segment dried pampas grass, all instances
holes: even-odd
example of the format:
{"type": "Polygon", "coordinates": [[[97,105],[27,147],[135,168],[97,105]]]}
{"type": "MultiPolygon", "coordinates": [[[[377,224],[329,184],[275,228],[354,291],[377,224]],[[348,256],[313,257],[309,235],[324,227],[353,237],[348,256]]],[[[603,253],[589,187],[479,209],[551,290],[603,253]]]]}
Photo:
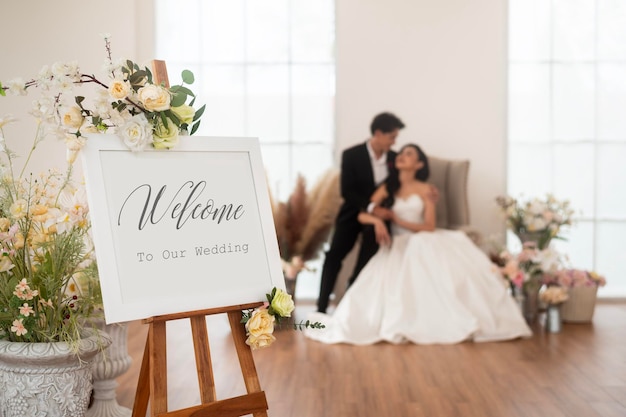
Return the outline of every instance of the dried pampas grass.
{"type": "Polygon", "coordinates": [[[289,260],[295,256],[300,256],[304,262],[316,258],[329,236],[342,201],[339,183],[339,170],[333,169],[325,172],[316,183],[311,191],[307,194],[305,178],[299,175],[294,189],[287,202],[272,203],[272,208],[281,257],[284,259],[289,260]]]}

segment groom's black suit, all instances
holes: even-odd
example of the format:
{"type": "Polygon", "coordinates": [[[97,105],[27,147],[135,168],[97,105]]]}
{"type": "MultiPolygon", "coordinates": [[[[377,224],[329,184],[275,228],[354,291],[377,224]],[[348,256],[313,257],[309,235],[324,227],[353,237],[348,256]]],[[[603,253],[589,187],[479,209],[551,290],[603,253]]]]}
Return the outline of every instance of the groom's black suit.
{"type": "MultiPolygon", "coordinates": [[[[350,284],[354,281],[361,270],[378,249],[373,226],[359,224],[358,217],[359,212],[367,210],[371,196],[379,184],[375,184],[372,165],[366,143],[362,143],[345,150],[342,154],[341,169],[341,194],[344,201],[335,220],[334,232],[330,248],[326,253],[321,279],[320,292],[318,302],[318,311],[325,312],[339,272],[344,259],[353,247],[359,234],[363,235],[360,250],[354,271],[350,279],[350,284]]],[[[387,166],[390,174],[395,168],[394,164],[396,153],[390,150],[387,154],[387,166]]]]}

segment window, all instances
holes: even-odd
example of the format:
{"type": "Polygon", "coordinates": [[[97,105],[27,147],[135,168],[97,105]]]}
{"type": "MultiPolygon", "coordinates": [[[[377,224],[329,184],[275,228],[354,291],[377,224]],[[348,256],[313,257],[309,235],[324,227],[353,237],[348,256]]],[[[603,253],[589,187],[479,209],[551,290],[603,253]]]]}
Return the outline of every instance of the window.
{"type": "Polygon", "coordinates": [[[574,267],[596,270],[607,278],[608,283],[598,294],[606,296],[626,296],[626,191],[626,88],[626,3],[618,0],[510,0],[509,5],[509,119],[508,142],[508,193],[513,196],[541,196],[550,191],[561,199],[569,199],[573,207],[580,211],[579,220],[566,236],[567,241],[556,241],[557,248],[568,255],[574,267]]]}
{"type": "MultiPolygon", "coordinates": [[[[334,0],[156,0],[156,57],[166,60],[171,80],[187,67],[196,75],[195,90],[207,107],[197,134],[205,136],[250,136],[259,138],[270,187],[274,198],[284,201],[292,191],[297,175],[302,173],[311,187],[325,170],[333,166],[335,73],[334,52],[334,0]]],[[[298,282],[298,297],[317,298],[319,276],[303,270],[302,275],[314,275],[298,282]]]]}

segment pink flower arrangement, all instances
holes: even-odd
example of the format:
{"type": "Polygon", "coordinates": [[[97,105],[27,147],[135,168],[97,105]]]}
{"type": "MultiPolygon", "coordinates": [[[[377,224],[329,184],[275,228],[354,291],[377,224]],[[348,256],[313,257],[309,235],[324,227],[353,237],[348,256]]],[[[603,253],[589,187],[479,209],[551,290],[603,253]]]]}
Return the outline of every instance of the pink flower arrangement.
{"type": "Polygon", "coordinates": [[[593,271],[589,271],[578,269],[562,269],[544,276],[544,283],[548,285],[556,285],[567,288],[590,286],[602,286],[606,285],[606,278],[593,271]]]}

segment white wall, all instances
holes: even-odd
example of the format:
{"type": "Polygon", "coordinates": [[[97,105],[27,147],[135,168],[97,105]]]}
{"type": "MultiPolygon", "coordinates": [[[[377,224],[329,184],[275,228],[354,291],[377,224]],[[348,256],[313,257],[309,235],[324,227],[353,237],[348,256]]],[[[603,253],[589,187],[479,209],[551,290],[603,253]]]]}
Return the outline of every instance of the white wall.
{"type": "Polygon", "coordinates": [[[401,133],[396,147],[408,142],[416,142],[429,154],[447,158],[471,160],[469,194],[472,225],[486,236],[498,233],[503,236],[504,228],[496,215],[495,196],[505,192],[506,98],[506,2],[501,0],[384,0],[336,0],[337,33],[337,99],[336,126],[337,138],[336,161],[342,149],[368,138],[369,124],[373,116],[382,111],[390,111],[398,115],[407,126],[401,133]]]}
{"type": "MultiPolygon", "coordinates": [[[[3,16],[0,32],[2,43],[0,47],[0,81],[4,82],[19,77],[27,80],[35,77],[42,67],[57,62],[78,61],[82,71],[106,80],[106,75],[101,72],[106,55],[102,33],[110,33],[114,58],[128,58],[140,63],[149,61],[152,57],[153,9],[151,0],[128,1],[120,0],[93,1],[67,0],[44,1],[22,0],[4,4],[2,11],[3,16]]],[[[0,96],[0,117],[11,114],[19,119],[18,123],[9,125],[4,128],[7,144],[22,157],[18,162],[21,167],[34,139],[36,123],[34,118],[28,114],[37,92],[33,90],[27,97],[0,96]]],[[[50,167],[65,168],[65,145],[55,140],[50,140],[41,144],[27,168],[35,174],[50,167]]]]}

